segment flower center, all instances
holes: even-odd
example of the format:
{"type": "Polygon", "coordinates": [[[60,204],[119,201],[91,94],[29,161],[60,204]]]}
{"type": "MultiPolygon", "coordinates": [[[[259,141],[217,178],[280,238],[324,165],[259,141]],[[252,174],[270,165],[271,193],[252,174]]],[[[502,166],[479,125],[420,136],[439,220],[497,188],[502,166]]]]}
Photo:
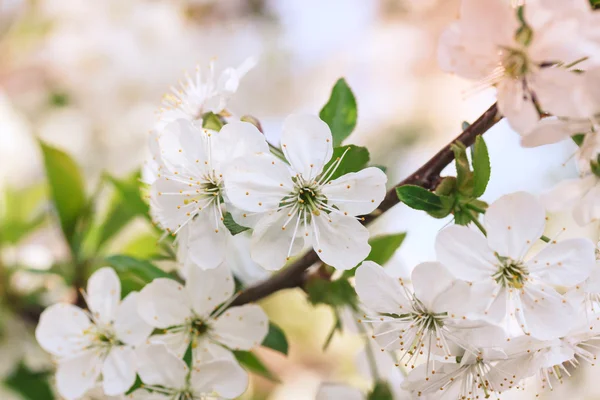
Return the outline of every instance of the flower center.
{"type": "Polygon", "coordinates": [[[504,70],[504,75],[512,78],[517,79],[522,77],[527,74],[530,68],[530,61],[525,52],[521,50],[508,48],[504,48],[502,52],[503,53],[501,61],[502,66],[504,70]]]}
{"type": "Polygon", "coordinates": [[[208,332],[210,328],[208,324],[204,321],[199,319],[197,319],[191,322],[191,329],[194,336],[202,336],[208,332]]]}
{"type": "Polygon", "coordinates": [[[291,206],[296,208],[300,215],[306,215],[308,218],[312,214],[318,217],[323,209],[327,210],[327,198],[322,193],[321,188],[322,186],[316,181],[307,182],[302,176],[297,176],[293,178],[294,184],[294,189],[290,194],[283,198],[280,207],[291,206]]]}
{"type": "Polygon", "coordinates": [[[501,262],[496,273],[493,276],[496,282],[506,288],[514,288],[519,289],[523,288],[529,272],[525,266],[521,263],[508,258],[499,257],[501,262]]]}

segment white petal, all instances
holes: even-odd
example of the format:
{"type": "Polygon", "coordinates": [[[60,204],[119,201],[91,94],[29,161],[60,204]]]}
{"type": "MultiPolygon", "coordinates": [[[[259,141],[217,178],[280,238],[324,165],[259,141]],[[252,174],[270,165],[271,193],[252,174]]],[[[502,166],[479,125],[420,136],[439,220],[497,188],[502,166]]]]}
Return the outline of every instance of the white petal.
{"type": "Polygon", "coordinates": [[[307,180],[311,180],[319,175],[332,156],[333,150],[332,136],[329,126],[316,116],[308,115],[296,115],[294,114],[287,117],[284,122],[281,138],[281,143],[282,149],[287,159],[290,163],[295,172],[299,173],[307,180]]]}
{"type": "Polygon", "coordinates": [[[179,119],[166,125],[159,138],[159,145],[161,158],[168,170],[173,173],[176,172],[180,173],[187,171],[196,176],[200,176],[206,169],[205,161],[209,161],[208,138],[207,133],[197,127],[190,121],[183,119],[179,119]]]}
{"type": "Polygon", "coordinates": [[[533,102],[529,93],[525,92],[521,80],[505,79],[499,85],[497,91],[497,101],[499,110],[507,119],[511,127],[517,132],[524,135],[534,129],[540,118],[537,110],[533,102]]]}
{"type": "Polygon", "coordinates": [[[492,0],[485,3],[475,0],[462,0],[460,7],[460,23],[466,37],[470,39],[470,43],[477,53],[497,51],[498,47],[512,45],[514,41],[514,33],[519,25],[513,8],[503,0],[492,0]]]}
{"type": "Polygon", "coordinates": [[[148,340],[148,344],[158,345],[162,345],[168,349],[172,354],[181,359],[184,357],[187,350],[190,344],[191,340],[189,331],[181,330],[174,332],[169,332],[162,334],[156,334],[151,336],[148,340]]]}
{"type": "Polygon", "coordinates": [[[244,393],[248,385],[248,373],[235,362],[227,360],[211,361],[201,365],[195,366],[192,370],[190,381],[196,395],[203,394],[209,394],[214,391],[217,395],[226,399],[232,399],[237,397],[244,393]]]}
{"type": "Polygon", "coordinates": [[[441,295],[448,291],[454,286],[456,279],[443,265],[437,262],[424,262],[416,266],[413,270],[411,275],[411,279],[415,295],[423,304],[428,310],[433,311],[436,304],[436,299],[441,295]]]}
{"type": "Polygon", "coordinates": [[[316,400],[338,400],[342,399],[347,400],[364,400],[365,396],[357,389],[349,386],[338,384],[322,384],[316,396],[316,400]]]}
{"type": "Polygon", "coordinates": [[[203,364],[209,361],[223,359],[237,362],[233,353],[221,345],[213,342],[213,340],[207,336],[204,336],[197,339],[196,347],[192,349],[193,359],[193,365],[203,364]]]}
{"type": "Polygon", "coordinates": [[[192,308],[196,315],[203,318],[208,317],[215,308],[229,299],[234,294],[235,286],[233,278],[227,266],[223,264],[217,268],[210,270],[202,270],[196,266],[189,269],[185,289],[191,302],[192,308]]]}
{"type": "Polygon", "coordinates": [[[531,274],[545,283],[553,285],[572,286],[582,282],[589,277],[596,264],[595,251],[595,246],[589,239],[579,238],[567,239],[554,243],[547,244],[538,254],[526,263],[531,274]]]}
{"type": "MultiPolygon", "coordinates": [[[[225,173],[225,186],[228,199],[237,208],[251,212],[265,212],[278,207],[283,197],[292,192],[293,184],[289,168],[280,160],[268,153],[263,153],[237,159],[225,173]]],[[[238,221],[242,226],[244,221],[238,221]]]]}
{"type": "Polygon", "coordinates": [[[537,123],[533,129],[522,136],[521,145],[524,147],[535,147],[548,144],[556,143],[563,140],[568,139],[573,135],[577,133],[586,132],[589,128],[589,123],[585,123],[588,128],[582,131],[581,128],[583,124],[579,123],[573,123],[568,121],[551,118],[544,118],[537,123]]]}
{"type": "Polygon", "coordinates": [[[305,229],[301,227],[294,237],[295,221],[289,223],[286,229],[281,229],[289,218],[288,213],[285,209],[280,211],[271,213],[264,216],[257,224],[254,229],[251,241],[251,259],[267,270],[277,270],[284,266],[288,259],[302,250],[305,236],[305,229]]]}
{"type": "Polygon", "coordinates": [[[86,301],[90,311],[94,314],[95,318],[107,324],[114,321],[117,309],[120,303],[121,289],[120,281],[115,271],[109,267],[105,267],[99,269],[90,276],[87,285],[86,301]]]}
{"type": "Polygon", "coordinates": [[[541,203],[531,194],[524,192],[516,192],[502,197],[490,205],[485,215],[485,225],[487,229],[489,246],[501,256],[511,258],[515,260],[521,260],[537,240],[542,236],[545,225],[545,210],[541,203]]]}
{"type": "Polygon", "coordinates": [[[215,320],[211,325],[210,335],[217,341],[234,350],[249,350],[261,344],[268,332],[268,317],[260,306],[251,304],[237,307],[233,307],[227,310],[215,320]]]}
{"type": "Polygon", "coordinates": [[[532,337],[543,340],[553,339],[564,336],[568,333],[572,326],[571,322],[574,311],[571,305],[567,302],[550,286],[540,286],[526,285],[524,289],[525,293],[520,296],[522,304],[522,311],[526,332],[530,333],[532,337]]]}
{"type": "Polygon", "coordinates": [[[355,276],[355,289],[361,301],[370,309],[379,313],[402,314],[407,312],[411,307],[410,303],[405,294],[405,290],[398,280],[388,275],[382,267],[371,261],[365,261],[357,268],[355,276]]]}
{"type": "Polygon", "coordinates": [[[264,136],[255,126],[247,122],[235,121],[227,124],[216,134],[211,136],[211,148],[212,166],[222,172],[226,171],[227,164],[238,158],[258,153],[269,153],[269,148],[264,136]]]}
{"type": "Polygon", "coordinates": [[[73,305],[65,303],[50,306],[42,312],[35,334],[37,341],[43,349],[57,356],[69,356],[85,348],[89,345],[89,339],[84,335],[84,331],[88,330],[91,326],[91,322],[86,314],[79,308],[73,305]]]}
{"type": "Polygon", "coordinates": [[[150,392],[144,389],[140,388],[131,393],[126,396],[126,400],[172,400],[173,396],[171,395],[161,394],[157,392],[150,393],[150,392]]]}
{"type": "MultiPolygon", "coordinates": [[[[202,202],[189,201],[191,194],[196,194],[194,190],[190,189],[189,184],[175,180],[172,178],[160,177],[154,183],[151,188],[151,212],[161,226],[171,232],[175,232],[191,220],[192,216],[199,212],[199,207],[204,206],[202,202]]],[[[203,208],[204,213],[196,218],[213,218],[210,207],[203,208]]]]}
{"type": "Polygon", "coordinates": [[[178,234],[178,251],[188,259],[184,259],[186,263],[192,264],[198,268],[205,269],[211,269],[216,268],[223,263],[226,253],[227,243],[231,235],[227,228],[221,223],[210,220],[204,215],[200,215],[184,227],[178,234]],[[215,224],[219,227],[215,230],[215,224]]]}
{"type": "Polygon", "coordinates": [[[138,345],[144,342],[153,331],[153,327],[142,320],[138,312],[138,301],[139,293],[135,292],[131,292],[121,303],[117,311],[114,326],[115,332],[118,338],[123,342],[132,346],[138,345]]]}
{"type": "Polygon", "coordinates": [[[572,207],[576,205],[594,185],[596,180],[594,176],[590,176],[582,179],[574,179],[562,181],[540,198],[550,212],[558,212],[572,207]]]}
{"type": "Polygon", "coordinates": [[[566,69],[554,67],[556,68],[542,68],[536,72],[530,84],[543,110],[557,116],[564,117],[586,117],[582,112],[582,108],[576,100],[574,88],[581,86],[584,81],[583,75],[575,73],[566,69]]]}
{"type": "Polygon", "coordinates": [[[101,353],[94,350],[87,350],[74,357],[63,359],[59,361],[56,374],[56,382],[59,393],[67,400],[74,400],[82,396],[95,385],[101,371],[102,365],[101,353]]]}
{"type": "Polygon", "coordinates": [[[594,176],[596,183],[583,197],[574,210],[574,218],[579,225],[583,226],[595,221],[600,220],[600,180],[594,176]]]}
{"type": "Polygon", "coordinates": [[[102,369],[104,394],[111,396],[115,396],[125,393],[134,384],[136,376],[137,362],[135,353],[132,348],[125,346],[120,346],[112,349],[105,360],[102,369]]]}
{"type": "Polygon", "coordinates": [[[144,287],[138,297],[138,311],[143,320],[147,323],[157,328],[165,328],[182,324],[191,316],[191,304],[183,285],[171,279],[163,278],[159,278],[144,287]]]}
{"type": "Polygon", "coordinates": [[[471,311],[466,316],[475,319],[479,319],[493,323],[499,323],[503,321],[507,314],[508,294],[507,289],[500,287],[494,280],[490,279],[483,282],[473,284],[471,288],[471,299],[469,303],[464,306],[471,311]]]}
{"type": "Polygon", "coordinates": [[[345,216],[333,212],[327,215],[323,213],[318,217],[313,215],[312,222],[315,232],[312,238],[313,242],[313,247],[321,260],[337,269],[345,270],[353,268],[366,258],[369,254],[371,247],[368,243],[369,233],[367,229],[353,217],[345,216]]]}
{"type": "Polygon", "coordinates": [[[370,214],[378,206],[385,197],[387,177],[379,168],[371,167],[362,170],[356,173],[349,173],[327,183],[323,188],[322,192],[328,199],[328,204],[334,204],[340,210],[354,216],[370,214]]]}
{"type": "Polygon", "coordinates": [[[495,272],[497,260],[494,255],[492,250],[488,247],[485,237],[480,233],[463,226],[453,225],[444,229],[438,233],[435,244],[437,259],[445,265],[455,277],[468,281],[479,281],[487,279],[495,272]]]}
{"type": "Polygon", "coordinates": [[[142,346],[137,350],[138,368],[138,373],[142,381],[147,385],[160,385],[167,388],[180,389],[185,387],[187,375],[189,371],[187,366],[184,362],[167,350],[166,346],[158,345],[142,346]]]}

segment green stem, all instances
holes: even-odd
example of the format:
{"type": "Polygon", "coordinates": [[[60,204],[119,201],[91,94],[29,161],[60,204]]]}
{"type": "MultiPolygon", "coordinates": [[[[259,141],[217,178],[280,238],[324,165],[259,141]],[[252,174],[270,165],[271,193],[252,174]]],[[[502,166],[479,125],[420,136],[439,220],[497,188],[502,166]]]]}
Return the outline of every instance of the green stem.
{"type": "Polygon", "coordinates": [[[477,206],[474,205],[470,203],[466,203],[468,204],[464,204],[465,207],[478,213],[485,214],[486,210],[477,206]]]}
{"type": "Polygon", "coordinates": [[[487,236],[487,232],[486,230],[476,216],[474,216],[469,212],[465,213],[468,215],[471,220],[484,235],[487,236]]]}
{"type": "Polygon", "coordinates": [[[271,153],[280,159],[285,162],[287,162],[287,161],[283,152],[281,149],[275,146],[269,142],[268,145],[271,153]]]}

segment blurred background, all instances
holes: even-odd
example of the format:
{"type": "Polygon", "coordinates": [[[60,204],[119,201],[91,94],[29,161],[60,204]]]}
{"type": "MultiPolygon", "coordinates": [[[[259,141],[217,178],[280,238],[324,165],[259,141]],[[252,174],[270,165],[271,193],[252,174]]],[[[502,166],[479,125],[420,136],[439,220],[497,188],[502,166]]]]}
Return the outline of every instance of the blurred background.
{"type": "MultiPolygon", "coordinates": [[[[216,58],[217,69],[238,65],[249,56],[258,56],[259,63],[244,79],[229,108],[235,115],[251,114],[260,120],[268,138],[276,142],[284,116],[296,112],[319,113],[337,79],[344,76],[358,99],[358,127],[347,142],[369,147],[372,163],[387,167],[390,186],[409,174],[460,132],[462,121],[474,121],[494,100],[493,90],[474,92],[473,84],[440,72],[436,60],[437,39],[442,29],[457,16],[458,1],[416,0],[101,0],[0,0],[0,271],[0,399],[52,399],[52,395],[31,395],[32,387],[41,386],[52,366],[50,358],[36,345],[32,332],[36,322],[33,308],[75,298],[76,291],[61,269],[70,257],[54,218],[48,218],[48,192],[38,138],[69,153],[83,169],[88,193],[95,193],[100,209],[110,202],[111,191],[95,189],[106,174],[125,180],[139,169],[147,156],[148,131],[153,127],[163,94],[189,71],[216,58]]],[[[366,389],[369,384],[369,369],[365,367],[363,341],[350,331],[335,337],[325,353],[321,349],[334,321],[330,308],[310,305],[300,290],[285,290],[262,302],[270,317],[286,331],[291,348],[288,359],[267,349],[260,353],[266,365],[278,374],[279,383],[255,376],[245,399],[313,399],[321,382],[342,382],[366,389]]],[[[508,192],[523,190],[539,193],[552,187],[558,180],[577,176],[570,159],[576,146],[565,143],[534,149],[521,149],[518,136],[502,121],[486,135],[492,163],[492,178],[484,199],[490,201],[508,192]]],[[[398,205],[371,227],[374,233],[408,232],[406,240],[386,267],[398,276],[407,276],[416,263],[434,259],[433,244],[437,231],[448,223],[398,205]]],[[[137,217],[105,245],[102,251],[144,257],[151,255],[159,236],[144,217],[137,217]]],[[[552,392],[542,392],[543,399],[600,399],[600,386],[591,384],[600,374],[600,369],[582,368],[552,392]]],[[[564,214],[551,219],[550,233],[567,226],[567,235],[586,235],[598,241],[598,225],[580,229],[564,214]]],[[[506,398],[533,398],[538,391],[536,382],[506,398]]],[[[249,283],[266,275],[263,271],[246,271],[249,283]]],[[[396,370],[395,382],[402,381],[402,374],[396,370]]]]}

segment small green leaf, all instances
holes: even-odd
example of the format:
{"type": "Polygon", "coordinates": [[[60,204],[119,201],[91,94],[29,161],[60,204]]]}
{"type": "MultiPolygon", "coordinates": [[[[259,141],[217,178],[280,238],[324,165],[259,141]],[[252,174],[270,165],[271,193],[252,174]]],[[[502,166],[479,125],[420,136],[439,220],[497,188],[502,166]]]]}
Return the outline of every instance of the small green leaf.
{"type": "Polygon", "coordinates": [[[366,259],[377,263],[382,266],[389,261],[402,244],[406,237],[406,233],[400,233],[396,234],[390,234],[374,236],[368,241],[371,246],[371,250],[366,259]]]}
{"type": "Polygon", "coordinates": [[[352,145],[346,145],[334,148],[332,158],[323,169],[324,173],[327,173],[328,181],[333,180],[348,173],[357,172],[367,167],[370,158],[368,148],[352,145]],[[333,164],[339,162],[339,165],[332,167],[333,164]]]}
{"type": "Polygon", "coordinates": [[[233,351],[234,355],[240,364],[250,372],[266,378],[274,382],[279,383],[279,379],[270,371],[256,355],[250,352],[246,351],[233,351]]]}
{"type": "Polygon", "coordinates": [[[593,173],[598,177],[600,178],[600,155],[598,155],[598,159],[594,161],[593,159],[590,163],[592,173],[593,173]]]}
{"type": "Polygon", "coordinates": [[[21,365],[14,373],[5,380],[5,385],[22,395],[25,400],[50,400],[54,399],[49,382],[50,373],[45,372],[33,372],[27,369],[25,366],[21,365]]]}
{"type": "Polygon", "coordinates": [[[472,197],[477,198],[484,194],[491,176],[491,168],[488,150],[485,142],[482,136],[478,136],[472,148],[473,179],[473,188],[472,197]]]}
{"type": "Polygon", "coordinates": [[[174,277],[157,267],[150,262],[123,255],[113,255],[104,259],[105,263],[114,268],[121,280],[122,290],[122,298],[132,291],[139,291],[147,284],[158,278],[172,278],[174,277]]]}
{"type": "Polygon", "coordinates": [[[454,152],[457,175],[456,180],[458,192],[464,195],[470,196],[473,190],[473,173],[470,166],[466,151],[466,147],[460,142],[456,142],[451,145],[452,152],[454,152]]]}
{"type": "Polygon", "coordinates": [[[356,293],[353,287],[347,280],[342,278],[332,281],[321,279],[314,279],[309,282],[306,289],[308,294],[309,301],[314,305],[321,304],[325,304],[333,307],[348,306],[354,309],[357,308],[358,301],[356,293]]]}
{"type": "Polygon", "coordinates": [[[226,212],[224,215],[224,220],[223,222],[225,226],[230,232],[234,236],[245,231],[249,230],[250,228],[239,225],[233,218],[230,212],[226,212]]]}
{"type": "Polygon", "coordinates": [[[441,218],[449,214],[451,210],[451,204],[448,204],[447,198],[435,194],[419,186],[413,185],[404,185],[396,189],[397,195],[401,201],[413,209],[425,211],[429,213],[435,213],[437,218],[441,218]]]}
{"type": "Polygon", "coordinates": [[[393,400],[394,398],[393,394],[390,387],[387,382],[378,381],[375,385],[372,391],[368,394],[367,400],[393,400]]]}
{"type": "Polygon", "coordinates": [[[224,121],[217,115],[211,112],[207,112],[209,113],[205,113],[202,117],[202,127],[208,129],[210,129],[216,131],[220,131],[221,129],[224,125],[224,121]]]}
{"type": "Polygon", "coordinates": [[[326,105],[324,106],[319,115],[322,120],[328,124],[332,132],[333,142],[334,147],[341,145],[344,140],[351,134],[355,127],[357,119],[357,105],[354,95],[344,79],[340,78],[336,83],[332,90],[330,98],[326,105]]]}
{"type": "Polygon", "coordinates": [[[44,162],[52,199],[56,208],[60,222],[62,230],[68,242],[73,244],[73,237],[78,219],[83,212],[87,204],[86,199],[84,181],[81,173],[77,165],[70,156],[58,149],[41,142],[40,143],[43,154],[44,162]]]}
{"type": "Polygon", "coordinates": [[[461,125],[462,130],[465,131],[471,124],[469,122],[465,121],[463,121],[461,125]]]}
{"type": "Polygon", "coordinates": [[[288,342],[285,334],[281,328],[271,322],[269,325],[269,331],[262,344],[262,346],[267,347],[271,349],[286,355],[288,354],[288,342]]]}
{"type": "Polygon", "coordinates": [[[576,134],[571,137],[572,139],[578,147],[581,147],[583,145],[585,138],[586,135],[583,133],[578,133],[580,134],[576,134]]]}

